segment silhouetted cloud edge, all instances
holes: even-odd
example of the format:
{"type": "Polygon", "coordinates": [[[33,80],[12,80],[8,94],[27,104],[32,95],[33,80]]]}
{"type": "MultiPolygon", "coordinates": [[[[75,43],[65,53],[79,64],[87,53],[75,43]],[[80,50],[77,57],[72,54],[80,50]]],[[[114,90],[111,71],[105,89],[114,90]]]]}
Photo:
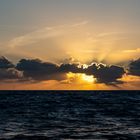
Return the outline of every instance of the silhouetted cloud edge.
{"type": "Polygon", "coordinates": [[[128,72],[126,72],[126,71],[123,67],[114,65],[107,65],[100,63],[93,62],[91,65],[87,65],[86,69],[83,64],[77,63],[56,64],[54,63],[49,62],[45,62],[39,59],[22,59],[15,65],[5,57],[0,57],[0,81],[12,80],[23,81],[35,81],[54,80],[60,81],[68,79],[67,78],[67,73],[71,72],[72,73],[82,73],[88,75],[92,75],[96,78],[98,83],[113,84],[119,84],[123,82],[119,80],[123,77],[124,74],[128,74],[140,76],[140,59],[131,62],[128,67],[128,72]]]}

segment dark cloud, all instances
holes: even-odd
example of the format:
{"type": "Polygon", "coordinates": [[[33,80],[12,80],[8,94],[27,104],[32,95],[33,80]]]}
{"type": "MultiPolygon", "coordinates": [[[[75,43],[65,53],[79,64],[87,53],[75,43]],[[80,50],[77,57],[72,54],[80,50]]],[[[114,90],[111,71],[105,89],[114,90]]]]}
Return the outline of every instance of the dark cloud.
{"type": "Polygon", "coordinates": [[[25,77],[29,77],[35,80],[62,80],[64,78],[64,74],[63,76],[59,71],[59,67],[55,64],[46,62],[42,62],[42,61],[38,59],[29,60],[25,59],[23,59],[18,62],[20,63],[18,63],[16,68],[21,71],[23,71],[23,73],[25,77]]]}
{"type": "Polygon", "coordinates": [[[129,69],[127,70],[129,70],[129,74],[137,76],[140,76],[140,58],[136,60],[131,62],[129,65],[129,69]]]}
{"type": "Polygon", "coordinates": [[[61,66],[60,64],[59,71],[65,73],[71,72],[74,73],[84,73],[84,69],[80,67],[79,68],[79,64],[62,64],[61,66]]]}
{"type": "Polygon", "coordinates": [[[13,62],[11,62],[6,58],[2,56],[1,58],[0,56],[0,69],[3,69],[14,68],[14,65],[11,63],[13,62]]]}
{"type": "Polygon", "coordinates": [[[96,79],[97,77],[97,80],[98,82],[110,84],[111,83],[115,83],[119,82],[118,79],[122,77],[125,73],[125,71],[122,67],[111,65],[112,66],[107,66],[103,64],[100,64],[94,63],[88,67],[85,71],[86,74],[89,75],[93,75],[96,79]]]}
{"type": "Polygon", "coordinates": [[[22,72],[19,71],[15,69],[14,63],[13,65],[12,62],[10,62],[7,58],[3,57],[1,57],[0,60],[0,81],[11,80],[17,80],[15,79],[19,80],[22,76],[22,72]]]}
{"type": "Polygon", "coordinates": [[[55,64],[47,62],[42,62],[41,60],[37,59],[29,60],[25,59],[21,59],[23,60],[20,60],[16,67],[18,70],[23,71],[23,73],[25,77],[29,77],[35,80],[62,80],[66,79],[66,75],[68,72],[77,73],[81,73],[82,71],[82,69],[80,68],[78,68],[78,64],[62,64],[59,66],[55,64]]]}
{"type": "Polygon", "coordinates": [[[67,79],[66,74],[70,72],[75,73],[83,73],[89,75],[93,75],[97,80],[99,82],[108,84],[113,83],[117,83],[119,78],[121,78],[125,72],[123,68],[122,67],[111,65],[113,66],[107,66],[103,64],[101,64],[93,63],[86,68],[85,68],[81,65],[77,63],[73,64],[71,63],[58,65],[53,63],[45,62],[42,61],[38,59],[21,59],[18,63],[14,69],[14,65],[6,59],[4,58],[3,57],[0,61],[0,67],[1,65],[0,72],[0,79],[11,79],[20,77],[20,73],[23,73],[24,77],[23,79],[27,79],[29,80],[31,79],[36,81],[49,80],[63,80],[67,79]]]}
{"type": "Polygon", "coordinates": [[[11,68],[7,69],[0,69],[0,80],[2,81],[5,80],[3,81],[8,80],[18,80],[22,78],[22,72],[19,71],[14,68],[11,68]]]}

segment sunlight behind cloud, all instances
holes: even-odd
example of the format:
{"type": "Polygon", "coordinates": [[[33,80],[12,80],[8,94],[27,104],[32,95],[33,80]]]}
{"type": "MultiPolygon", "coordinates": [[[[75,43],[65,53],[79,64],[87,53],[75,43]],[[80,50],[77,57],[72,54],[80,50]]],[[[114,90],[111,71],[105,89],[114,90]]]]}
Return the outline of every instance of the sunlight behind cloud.
{"type": "Polygon", "coordinates": [[[82,74],[81,76],[82,80],[83,80],[90,83],[94,83],[96,80],[93,76],[87,76],[86,74],[82,74]]]}
{"type": "Polygon", "coordinates": [[[82,83],[80,84],[84,83],[88,83],[86,84],[91,83],[92,83],[92,84],[96,82],[96,78],[93,77],[95,76],[89,76],[85,74],[79,73],[77,74],[69,72],[68,74],[67,72],[67,76],[68,80],[66,80],[70,83],[80,83],[78,84],[82,83]]]}

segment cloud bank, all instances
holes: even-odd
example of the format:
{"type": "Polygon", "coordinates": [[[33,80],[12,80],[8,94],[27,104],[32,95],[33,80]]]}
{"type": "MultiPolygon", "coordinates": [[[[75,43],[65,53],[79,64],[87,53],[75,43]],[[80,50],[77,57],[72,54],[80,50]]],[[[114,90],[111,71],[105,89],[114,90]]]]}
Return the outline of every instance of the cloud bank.
{"type": "Polygon", "coordinates": [[[123,67],[112,65],[107,65],[100,63],[93,62],[91,65],[86,65],[88,66],[84,67],[84,64],[76,63],[68,63],[56,64],[49,62],[44,62],[39,59],[22,59],[15,65],[6,58],[1,56],[0,61],[0,81],[16,80],[19,81],[25,80],[32,81],[40,81],[53,80],[62,81],[67,79],[67,74],[69,73],[80,74],[85,74],[91,76],[95,76],[93,77],[97,79],[97,83],[114,84],[121,83],[120,79],[122,78],[124,74],[134,75],[136,76],[140,76],[140,59],[131,62],[129,65],[128,74],[123,67]]]}

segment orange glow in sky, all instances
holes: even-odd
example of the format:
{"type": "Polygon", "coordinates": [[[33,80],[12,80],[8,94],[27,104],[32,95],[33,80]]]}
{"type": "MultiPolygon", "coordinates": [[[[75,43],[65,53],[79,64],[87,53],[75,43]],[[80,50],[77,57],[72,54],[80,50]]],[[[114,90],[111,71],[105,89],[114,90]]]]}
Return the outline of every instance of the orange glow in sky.
{"type": "Polygon", "coordinates": [[[0,89],[59,89],[129,89],[138,89],[140,84],[140,59],[139,61],[140,53],[140,17],[139,19],[140,11],[140,0],[70,0],[26,0],[18,1],[20,0],[5,1],[7,0],[0,1],[0,56],[5,56],[0,58],[0,89]],[[20,66],[18,65],[22,59],[25,59],[20,66]],[[61,64],[68,64],[68,66],[61,66],[61,64]],[[104,66],[100,64],[106,64],[104,66]],[[4,57],[8,60],[3,59],[4,57]],[[96,64],[92,66],[91,64],[96,64]]]}

